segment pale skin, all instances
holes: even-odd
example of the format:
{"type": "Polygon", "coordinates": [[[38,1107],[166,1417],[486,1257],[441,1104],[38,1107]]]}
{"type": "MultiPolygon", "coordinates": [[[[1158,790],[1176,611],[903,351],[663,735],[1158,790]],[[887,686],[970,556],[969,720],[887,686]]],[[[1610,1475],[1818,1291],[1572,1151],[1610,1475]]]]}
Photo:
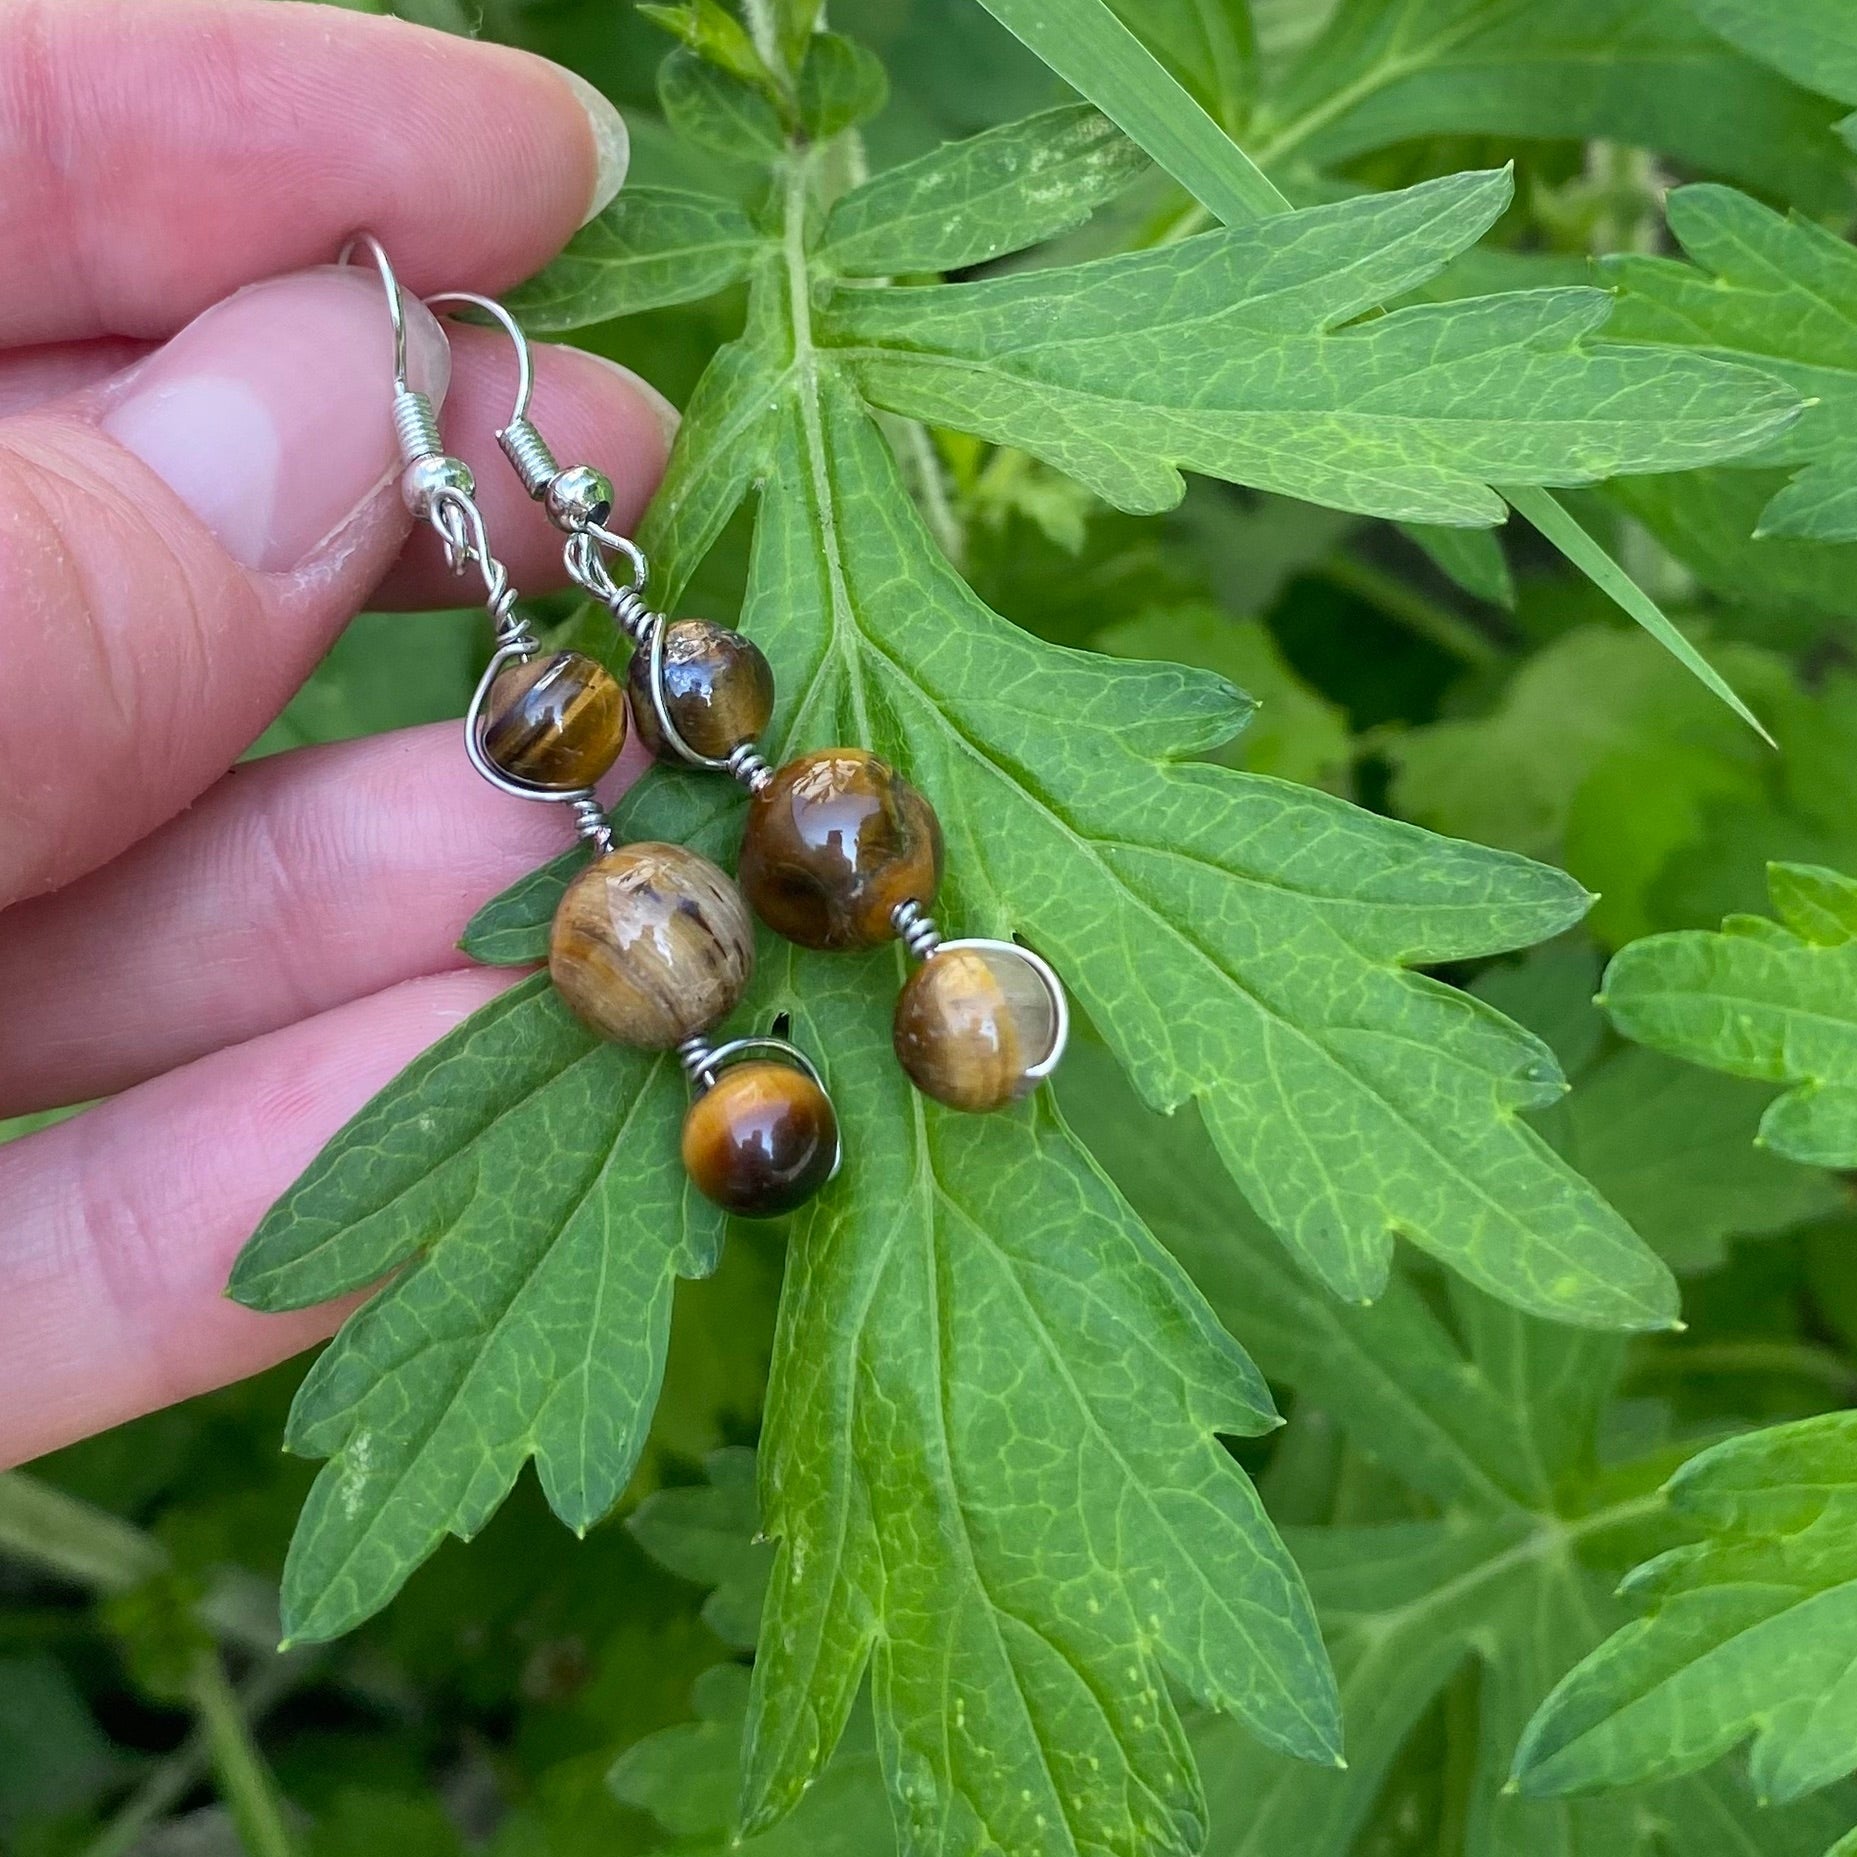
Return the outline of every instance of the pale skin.
{"type": "MultiPolygon", "coordinates": [[[[331,1332],[340,1308],[264,1317],[224,1298],[229,1265],[267,1207],[344,1121],[414,1056],[508,982],[467,962],[454,945],[472,909],[568,842],[562,816],[491,792],[469,771],[454,727],[421,729],[233,766],[358,608],[465,604],[429,536],[414,537],[392,484],[384,300],[372,280],[321,272],[357,225],[379,233],[410,291],[507,288],[543,265],[617,181],[616,129],[542,61],[346,11],[254,0],[12,0],[0,21],[0,557],[0,1117],[106,1097],[79,1117],[0,1146],[0,1463],[9,1464],[267,1366],[331,1332]]],[[[616,479],[618,523],[634,523],[664,466],[669,410],[637,379],[585,355],[539,347],[535,412],[563,461],[596,461],[616,479]]],[[[507,417],[514,361],[491,331],[452,328],[444,428],[476,470],[490,533],[525,591],[561,585],[560,542],[501,461],[490,435],[507,417]]],[[[415,365],[438,385],[448,365],[436,324],[415,319],[415,365]]]]}

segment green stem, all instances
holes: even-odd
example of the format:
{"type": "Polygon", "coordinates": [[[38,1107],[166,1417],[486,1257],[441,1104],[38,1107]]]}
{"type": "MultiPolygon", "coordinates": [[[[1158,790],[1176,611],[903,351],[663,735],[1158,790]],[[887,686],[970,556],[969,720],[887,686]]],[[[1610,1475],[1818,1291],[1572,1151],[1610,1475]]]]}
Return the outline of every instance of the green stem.
{"type": "Polygon", "coordinates": [[[1495,642],[1466,617],[1431,599],[1387,571],[1349,555],[1336,554],[1313,571],[1331,585],[1358,598],[1468,665],[1481,666],[1497,662],[1503,655],[1495,642]]]}
{"type": "MultiPolygon", "coordinates": [[[[116,1812],[97,1838],[84,1848],[80,1857],[124,1857],[140,1843],[145,1833],[175,1810],[208,1771],[212,1758],[206,1727],[199,1722],[181,1746],[162,1760],[116,1812]]],[[[258,1724],[281,1699],[301,1684],[319,1660],[316,1655],[300,1653],[275,1659],[258,1669],[238,1689],[236,1702],[247,1723],[258,1724]]]]}
{"type": "Polygon", "coordinates": [[[106,1594],[127,1591],[164,1570],[168,1557],[157,1542],[124,1520],[16,1470],[0,1475],[0,1554],[27,1561],[84,1588],[106,1594]]]}
{"type": "Polygon", "coordinates": [[[199,1657],[189,1689],[205,1741],[206,1752],[248,1857],[296,1857],[296,1846],[285,1822],[283,1803],[268,1768],[253,1739],[241,1702],[228,1680],[219,1652],[213,1648],[199,1657]]]}

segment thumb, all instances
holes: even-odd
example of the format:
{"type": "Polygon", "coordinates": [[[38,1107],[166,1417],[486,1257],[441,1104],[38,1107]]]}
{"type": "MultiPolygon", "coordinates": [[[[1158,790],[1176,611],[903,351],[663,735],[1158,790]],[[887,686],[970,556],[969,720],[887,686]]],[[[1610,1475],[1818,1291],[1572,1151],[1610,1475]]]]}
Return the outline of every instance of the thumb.
{"type": "MultiPolygon", "coordinates": [[[[283,705],[394,558],[409,526],[395,489],[399,460],[391,422],[392,334],[380,283],[369,271],[331,268],[258,283],[213,307],[128,373],[55,408],[0,420],[0,657],[14,673],[0,682],[0,904],[58,885],[108,859],[184,806],[235,760],[283,705]]],[[[440,400],[450,375],[447,342],[424,306],[407,302],[410,381],[440,400]]]]}

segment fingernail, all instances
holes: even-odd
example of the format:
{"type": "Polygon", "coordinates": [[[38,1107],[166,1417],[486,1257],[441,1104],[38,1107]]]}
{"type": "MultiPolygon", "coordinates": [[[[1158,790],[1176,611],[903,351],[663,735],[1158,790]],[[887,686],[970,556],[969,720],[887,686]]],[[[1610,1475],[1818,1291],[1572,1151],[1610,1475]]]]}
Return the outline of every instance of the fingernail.
{"type": "Polygon", "coordinates": [[[603,93],[577,73],[550,60],[544,60],[570,91],[586,114],[598,156],[592,199],[580,223],[585,225],[605,209],[618,194],[629,166],[629,133],[621,113],[603,93]]]}
{"type": "MultiPolygon", "coordinates": [[[[393,349],[391,327],[379,279],[363,267],[330,267],[255,284],[206,311],[137,368],[101,420],[102,428],[157,473],[243,567],[285,573],[316,555],[398,472],[399,456],[391,424],[393,349]]],[[[408,380],[441,404],[449,378],[449,350],[435,320],[421,303],[407,301],[408,380]]]]}

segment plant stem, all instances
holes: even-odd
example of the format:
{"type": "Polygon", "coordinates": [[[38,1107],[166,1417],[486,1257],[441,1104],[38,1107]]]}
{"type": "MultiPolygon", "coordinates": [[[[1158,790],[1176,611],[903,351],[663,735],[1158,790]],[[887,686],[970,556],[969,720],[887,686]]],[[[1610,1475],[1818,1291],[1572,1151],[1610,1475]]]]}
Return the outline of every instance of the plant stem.
{"type": "Polygon", "coordinates": [[[108,1512],[70,1496],[34,1478],[16,1471],[0,1474],[0,1553],[33,1563],[88,1590],[112,1594],[126,1591],[161,1572],[168,1562],[165,1552],[151,1537],[108,1512]]]}
{"type": "Polygon", "coordinates": [[[296,1857],[296,1844],[285,1822],[283,1803],[269,1770],[252,1737],[241,1702],[227,1678],[220,1654],[216,1648],[201,1653],[190,1684],[190,1695],[199,1718],[207,1755],[248,1857],[296,1857]]]}
{"type": "Polygon", "coordinates": [[[1346,554],[1335,554],[1313,570],[1316,575],[1342,591],[1350,593],[1468,665],[1481,666],[1496,662],[1503,656],[1497,644],[1467,618],[1414,589],[1391,573],[1346,554]]]}
{"type": "MultiPolygon", "coordinates": [[[[159,1762],[137,1790],[124,1802],[97,1838],[82,1850],[81,1857],[126,1857],[149,1829],[172,1812],[198,1783],[211,1765],[211,1750],[205,1725],[199,1722],[181,1746],[159,1762]]],[[[276,1658],[253,1673],[237,1690],[236,1704],[247,1723],[259,1723],[281,1699],[302,1682],[320,1659],[312,1652],[276,1658]]]]}

